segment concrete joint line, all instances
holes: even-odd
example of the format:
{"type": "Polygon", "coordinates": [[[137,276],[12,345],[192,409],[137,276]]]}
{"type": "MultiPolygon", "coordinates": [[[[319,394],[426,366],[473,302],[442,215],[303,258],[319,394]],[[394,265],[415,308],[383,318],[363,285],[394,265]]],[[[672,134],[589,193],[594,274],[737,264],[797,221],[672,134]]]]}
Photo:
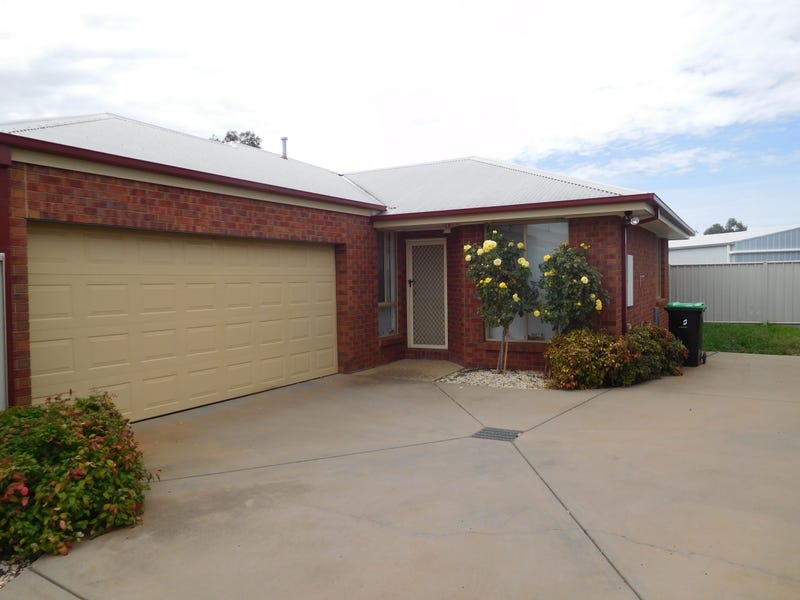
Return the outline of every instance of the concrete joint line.
{"type": "MultiPolygon", "coordinates": [[[[639,600],[644,600],[638,592],[604,551],[597,542],[567,506],[564,502],[534,466],[531,462],[520,450],[516,443],[511,443],[519,454],[566,512],[587,538],[630,590],[639,600]]],[[[596,397],[594,397],[581,404],[581,405],[596,397]]]]}
{"type": "Polygon", "coordinates": [[[438,384],[434,382],[434,384],[440,392],[444,395],[464,412],[477,422],[481,427],[487,426],[462,405],[452,396],[442,389],[438,384]]]}
{"type": "Polygon", "coordinates": [[[89,600],[88,598],[80,595],[71,590],[43,573],[37,569],[35,563],[29,567],[30,570],[43,579],[60,589],[80,600],[89,600]]]}
{"type": "Polygon", "coordinates": [[[582,407],[590,402],[611,391],[611,389],[605,389],[600,392],[573,406],[535,425],[524,431],[526,433],[535,429],[553,420],[578,408],[582,407]]]}
{"type": "Polygon", "coordinates": [[[471,438],[471,435],[458,436],[451,438],[421,442],[396,446],[382,448],[378,448],[334,455],[294,460],[277,463],[232,469],[221,471],[193,474],[184,476],[172,477],[164,477],[150,482],[151,486],[163,483],[188,479],[200,478],[235,473],[253,471],[291,465],[315,462],[383,452],[436,444],[444,443],[471,438]]]}

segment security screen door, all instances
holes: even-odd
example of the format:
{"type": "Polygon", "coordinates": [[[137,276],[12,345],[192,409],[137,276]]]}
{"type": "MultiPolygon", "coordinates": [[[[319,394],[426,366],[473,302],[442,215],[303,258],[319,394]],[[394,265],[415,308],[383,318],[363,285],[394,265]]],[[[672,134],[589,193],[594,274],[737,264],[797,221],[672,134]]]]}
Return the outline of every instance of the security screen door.
{"type": "Polygon", "coordinates": [[[411,240],[407,242],[408,328],[409,335],[408,346],[415,348],[447,349],[447,337],[446,240],[440,239],[430,240],[411,240]]]}

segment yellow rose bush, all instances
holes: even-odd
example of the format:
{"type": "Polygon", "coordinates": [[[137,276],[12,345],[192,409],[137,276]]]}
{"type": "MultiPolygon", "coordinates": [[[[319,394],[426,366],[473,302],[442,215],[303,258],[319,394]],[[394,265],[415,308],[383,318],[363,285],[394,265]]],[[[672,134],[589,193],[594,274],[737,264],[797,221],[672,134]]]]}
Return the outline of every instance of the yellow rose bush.
{"type": "Polygon", "coordinates": [[[506,243],[502,234],[493,229],[481,243],[465,244],[464,255],[468,276],[475,284],[477,293],[481,301],[480,316],[488,327],[503,327],[503,334],[497,368],[499,372],[505,371],[509,327],[514,318],[531,312],[538,295],[537,290],[531,281],[530,265],[523,255],[525,246],[512,242],[506,243]]]}
{"type": "Polygon", "coordinates": [[[537,307],[541,312],[541,318],[552,325],[558,333],[563,333],[571,330],[589,326],[594,315],[603,310],[603,300],[607,300],[608,296],[601,284],[602,276],[599,271],[588,263],[589,244],[582,243],[577,247],[572,247],[566,242],[555,249],[552,254],[545,254],[539,268],[543,276],[538,283],[543,295],[541,302],[537,307]]]}

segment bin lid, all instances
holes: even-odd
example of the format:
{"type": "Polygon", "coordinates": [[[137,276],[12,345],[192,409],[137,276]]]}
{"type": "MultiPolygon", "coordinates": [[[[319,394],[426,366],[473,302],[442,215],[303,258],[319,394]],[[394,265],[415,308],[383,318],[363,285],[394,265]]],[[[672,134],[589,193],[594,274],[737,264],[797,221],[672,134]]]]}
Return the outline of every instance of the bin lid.
{"type": "Polygon", "coordinates": [[[674,309],[692,309],[705,310],[707,307],[705,303],[701,302],[671,302],[666,305],[667,309],[673,308],[674,309]]]}

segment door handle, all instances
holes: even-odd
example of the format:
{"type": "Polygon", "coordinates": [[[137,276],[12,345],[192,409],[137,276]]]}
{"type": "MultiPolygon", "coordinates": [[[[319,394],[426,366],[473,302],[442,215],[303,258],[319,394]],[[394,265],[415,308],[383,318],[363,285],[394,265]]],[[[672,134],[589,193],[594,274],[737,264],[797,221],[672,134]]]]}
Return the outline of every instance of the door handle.
{"type": "Polygon", "coordinates": [[[408,283],[409,287],[412,287],[415,280],[413,279],[408,279],[408,283]]]}

